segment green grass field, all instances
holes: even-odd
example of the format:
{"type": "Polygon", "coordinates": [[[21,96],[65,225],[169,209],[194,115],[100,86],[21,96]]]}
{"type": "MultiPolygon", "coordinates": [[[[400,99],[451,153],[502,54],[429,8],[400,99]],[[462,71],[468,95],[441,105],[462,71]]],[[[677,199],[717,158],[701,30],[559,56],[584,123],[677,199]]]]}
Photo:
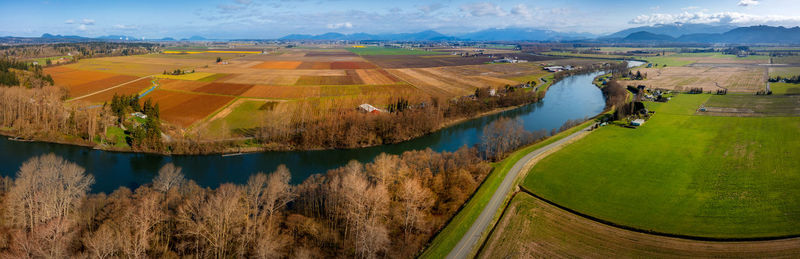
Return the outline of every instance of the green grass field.
{"type": "Polygon", "coordinates": [[[109,126],[106,131],[106,139],[107,139],[114,142],[114,147],[119,148],[125,148],[129,147],[126,141],[126,135],[124,132],[124,130],[118,127],[114,126],[109,126]]]}
{"type": "Polygon", "coordinates": [[[643,59],[659,67],[667,66],[670,67],[676,67],[688,65],[694,63],[694,61],[681,59],[676,58],[672,56],[659,56],[655,57],[639,57],[639,59],[643,59]]]}
{"type": "Polygon", "coordinates": [[[541,142],[526,147],[515,152],[500,162],[494,165],[494,169],[488,176],[476,192],[460,211],[455,215],[451,222],[440,231],[420,258],[442,258],[446,257],[472,225],[497,189],[512,167],[522,158],[527,154],[578,131],[594,121],[590,121],[555,135],[541,142]]]}
{"type": "Polygon", "coordinates": [[[436,55],[449,54],[444,52],[428,51],[421,49],[417,49],[393,48],[368,46],[364,48],[347,48],[347,50],[361,56],[378,55],[436,55]]]}
{"type": "Polygon", "coordinates": [[[656,114],[644,126],[634,129],[611,126],[602,128],[583,139],[546,158],[535,166],[524,181],[524,186],[541,196],[561,205],[598,218],[637,228],[675,234],[722,238],[764,237],[800,234],[800,158],[800,117],[727,117],[693,116],[697,107],[708,99],[710,95],[684,95],[675,96],[669,103],[654,107],[656,114]]]}
{"type": "Polygon", "coordinates": [[[227,131],[231,131],[239,129],[249,129],[257,127],[262,119],[263,119],[261,115],[267,111],[261,108],[265,106],[265,101],[258,101],[240,100],[239,104],[234,103],[233,105],[237,105],[228,115],[214,120],[209,123],[208,128],[209,132],[220,134],[227,128],[227,131]]]}
{"type": "Polygon", "coordinates": [[[773,91],[773,94],[784,95],[789,94],[796,95],[800,94],[800,84],[780,83],[770,83],[771,90],[773,91]]]}

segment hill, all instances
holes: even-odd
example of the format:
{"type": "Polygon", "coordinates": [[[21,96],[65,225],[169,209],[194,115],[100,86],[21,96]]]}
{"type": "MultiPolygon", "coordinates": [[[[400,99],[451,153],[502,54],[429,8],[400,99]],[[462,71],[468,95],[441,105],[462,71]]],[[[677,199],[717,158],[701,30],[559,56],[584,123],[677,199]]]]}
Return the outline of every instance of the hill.
{"type": "Polygon", "coordinates": [[[735,26],[725,25],[688,24],[680,23],[676,23],[672,24],[659,24],[651,26],[643,26],[626,29],[601,38],[624,38],[633,33],[642,31],[657,34],[667,35],[676,38],[685,35],[692,34],[705,33],[710,34],[727,32],[736,28],[735,26]]]}

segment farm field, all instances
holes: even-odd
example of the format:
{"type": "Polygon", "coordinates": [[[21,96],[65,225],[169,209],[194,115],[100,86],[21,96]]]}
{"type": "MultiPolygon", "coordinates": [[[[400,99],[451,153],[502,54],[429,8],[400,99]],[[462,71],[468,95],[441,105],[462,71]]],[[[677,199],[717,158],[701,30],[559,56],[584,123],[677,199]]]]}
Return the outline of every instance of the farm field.
{"type": "Polygon", "coordinates": [[[784,77],[789,77],[800,76],[800,67],[770,67],[769,70],[769,76],[771,77],[775,77],[779,76],[784,77]]]}
{"type": "Polygon", "coordinates": [[[418,49],[394,48],[370,46],[363,48],[347,48],[347,50],[355,54],[363,56],[378,55],[429,55],[450,54],[443,52],[429,51],[422,49],[418,49]]]}
{"type": "Polygon", "coordinates": [[[770,85],[773,92],[773,94],[783,94],[800,95],[800,84],[780,83],[771,83],[770,85]]]}
{"type": "Polygon", "coordinates": [[[772,62],[772,63],[777,64],[800,64],[800,56],[784,56],[782,57],[773,57],[772,62]]]}
{"type": "Polygon", "coordinates": [[[556,257],[593,258],[686,258],[765,257],[770,258],[791,256],[800,253],[800,239],[796,238],[776,241],[734,242],[714,242],[680,239],[640,233],[609,226],[574,214],[535,198],[525,193],[519,193],[513,198],[495,230],[488,238],[478,258],[545,258],[556,257]]]}
{"type": "Polygon", "coordinates": [[[280,103],[271,101],[248,99],[238,99],[212,118],[206,128],[209,133],[219,137],[227,137],[232,132],[236,132],[247,131],[260,125],[265,120],[268,113],[275,109],[280,103]]]}
{"type": "Polygon", "coordinates": [[[229,102],[235,97],[227,96],[200,94],[196,94],[181,92],[162,90],[157,89],[142,99],[146,100],[149,99],[160,105],[160,114],[161,118],[174,124],[184,127],[188,127],[226,105],[229,102]]]}
{"type": "Polygon", "coordinates": [[[101,103],[106,102],[112,99],[114,95],[123,95],[130,96],[136,94],[137,95],[153,86],[152,82],[149,78],[145,78],[113,89],[106,91],[98,92],[81,99],[82,101],[86,101],[92,103],[101,103]]]}
{"type": "Polygon", "coordinates": [[[705,91],[711,91],[726,88],[731,92],[754,92],[765,89],[766,85],[763,69],[757,68],[733,67],[666,67],[664,68],[654,68],[634,69],[632,72],[640,71],[647,74],[647,79],[639,81],[626,81],[625,83],[636,85],[645,85],[650,88],[659,88],[675,90],[694,88],[701,88],[705,91]]]}
{"type": "Polygon", "coordinates": [[[711,95],[697,95],[681,94],[666,103],[652,106],[656,113],[644,126],[634,129],[612,126],[604,127],[542,160],[528,174],[522,185],[534,193],[557,204],[591,216],[618,224],[645,230],[673,234],[717,238],[753,238],[800,235],[800,172],[795,169],[800,167],[800,138],[796,135],[800,127],[800,117],[739,117],[693,116],[699,106],[709,100],[711,95]]]}
{"type": "MultiPolygon", "coordinates": [[[[309,103],[338,103],[332,110],[366,103],[382,106],[399,97],[420,101],[435,96],[447,99],[473,94],[477,87],[500,87],[522,83],[521,79],[536,79],[548,75],[538,63],[502,64],[487,64],[491,57],[465,58],[424,51],[426,55],[401,49],[368,49],[360,56],[349,49],[293,49],[265,54],[227,53],[213,53],[190,50],[176,54],[155,54],[86,59],[74,64],[48,68],[57,83],[66,86],[74,96],[84,96],[83,101],[97,104],[108,101],[116,94],[125,95],[138,94],[150,88],[152,78],[158,82],[157,88],[146,96],[158,102],[162,111],[161,118],[168,123],[183,127],[195,125],[213,127],[207,131],[218,130],[219,123],[199,123],[234,99],[249,98],[250,102],[269,100],[290,102],[279,107],[308,107],[309,103]],[[170,72],[176,69],[195,72],[179,75],[163,75],[164,71],[170,72]],[[145,76],[149,78],[109,90],[105,89],[145,76]],[[402,68],[385,69],[380,60],[402,68]],[[215,63],[216,57],[222,57],[225,63],[215,63]]],[[[520,58],[561,62],[577,65],[598,61],[560,59],[513,53],[520,58]]],[[[214,121],[225,120],[224,116],[236,116],[236,112],[214,114],[214,121]]],[[[238,111],[246,108],[248,104],[237,102],[234,110],[238,111]]],[[[314,108],[318,116],[327,111],[321,108],[314,108]]],[[[277,123],[289,123],[288,119],[277,123]]]]}
{"type": "Polygon", "coordinates": [[[698,111],[695,115],[730,116],[759,117],[766,116],[800,116],[800,95],[785,95],[775,94],[767,96],[757,96],[749,95],[731,95],[721,96],[717,95],[711,96],[704,105],[706,112],[698,111]]]}

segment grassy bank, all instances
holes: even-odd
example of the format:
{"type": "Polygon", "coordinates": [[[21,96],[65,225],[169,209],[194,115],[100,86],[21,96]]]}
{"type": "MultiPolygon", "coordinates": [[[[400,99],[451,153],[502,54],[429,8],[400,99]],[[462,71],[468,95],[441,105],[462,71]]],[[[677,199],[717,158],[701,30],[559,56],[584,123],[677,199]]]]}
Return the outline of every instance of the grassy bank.
{"type": "Polygon", "coordinates": [[[639,229],[673,234],[717,238],[757,238],[800,234],[800,170],[800,138],[797,134],[800,129],[800,117],[726,117],[694,115],[697,108],[708,100],[711,95],[684,95],[675,96],[669,103],[653,106],[656,113],[644,126],[634,129],[611,126],[602,128],[583,139],[540,161],[529,173],[523,184],[529,190],[560,205],[603,220],[639,229]]]}
{"type": "Polygon", "coordinates": [[[529,153],[572,134],[594,122],[590,121],[555,135],[541,142],[528,146],[513,153],[505,159],[495,164],[493,170],[470,199],[446,226],[438,233],[429,246],[420,257],[423,258],[445,258],[461,239],[478,217],[512,167],[522,158],[529,153]]]}

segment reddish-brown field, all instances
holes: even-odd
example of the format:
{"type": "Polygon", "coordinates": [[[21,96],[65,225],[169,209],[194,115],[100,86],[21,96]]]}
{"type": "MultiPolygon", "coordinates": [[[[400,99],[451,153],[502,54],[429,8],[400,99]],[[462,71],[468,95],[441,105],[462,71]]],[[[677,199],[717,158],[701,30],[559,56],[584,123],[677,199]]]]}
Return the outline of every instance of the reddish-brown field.
{"type": "Polygon", "coordinates": [[[153,86],[151,80],[145,79],[141,80],[137,81],[106,91],[97,93],[86,97],[81,100],[83,100],[94,103],[100,103],[110,101],[114,95],[125,95],[129,96],[131,95],[138,94],[143,91],[153,86]]]}
{"type": "Polygon", "coordinates": [[[351,52],[347,51],[312,51],[305,54],[305,57],[341,57],[339,56],[350,57],[357,56],[357,55],[351,52]]]}
{"type": "Polygon", "coordinates": [[[302,64],[296,68],[300,69],[331,69],[332,63],[333,62],[315,62],[311,61],[313,62],[302,62],[302,64]]]}
{"type": "Polygon", "coordinates": [[[194,92],[199,92],[215,94],[231,95],[236,96],[240,95],[248,90],[254,86],[252,85],[239,84],[225,83],[211,83],[195,89],[194,92]]]}
{"type": "Polygon", "coordinates": [[[114,74],[102,72],[81,70],[73,69],[62,66],[58,66],[60,67],[45,68],[44,71],[45,74],[50,74],[53,78],[56,85],[67,87],[69,86],[82,84],[114,76],[114,74]]]}
{"type": "Polygon", "coordinates": [[[267,69],[295,69],[299,67],[297,66],[300,66],[302,62],[298,61],[266,61],[259,64],[252,66],[252,68],[267,69]]]}
{"type": "Polygon", "coordinates": [[[355,71],[358,76],[365,84],[372,85],[383,85],[394,84],[400,80],[390,74],[384,70],[368,70],[360,69],[355,71]]]}
{"type": "Polygon", "coordinates": [[[376,68],[376,66],[370,63],[366,62],[332,62],[331,65],[331,69],[371,69],[376,68]]]}
{"type": "Polygon", "coordinates": [[[184,127],[189,127],[194,123],[206,117],[215,111],[223,107],[235,97],[228,96],[213,95],[201,94],[195,94],[180,92],[161,90],[155,90],[144,98],[149,99],[159,104],[160,108],[160,115],[163,120],[184,127]]]}
{"type": "Polygon", "coordinates": [[[69,97],[77,97],[96,92],[100,90],[106,89],[123,83],[138,79],[135,76],[119,75],[114,76],[86,83],[72,86],[68,86],[66,87],[69,92],[69,97]]]}
{"type": "Polygon", "coordinates": [[[240,95],[244,97],[263,98],[292,99],[318,97],[320,96],[320,86],[282,86],[260,85],[256,85],[240,95]]]}
{"type": "Polygon", "coordinates": [[[356,84],[356,80],[351,76],[300,76],[295,85],[352,85],[356,84]]]}
{"type": "Polygon", "coordinates": [[[169,90],[186,91],[192,91],[210,83],[203,82],[184,80],[163,79],[159,79],[160,88],[169,90]]]}

